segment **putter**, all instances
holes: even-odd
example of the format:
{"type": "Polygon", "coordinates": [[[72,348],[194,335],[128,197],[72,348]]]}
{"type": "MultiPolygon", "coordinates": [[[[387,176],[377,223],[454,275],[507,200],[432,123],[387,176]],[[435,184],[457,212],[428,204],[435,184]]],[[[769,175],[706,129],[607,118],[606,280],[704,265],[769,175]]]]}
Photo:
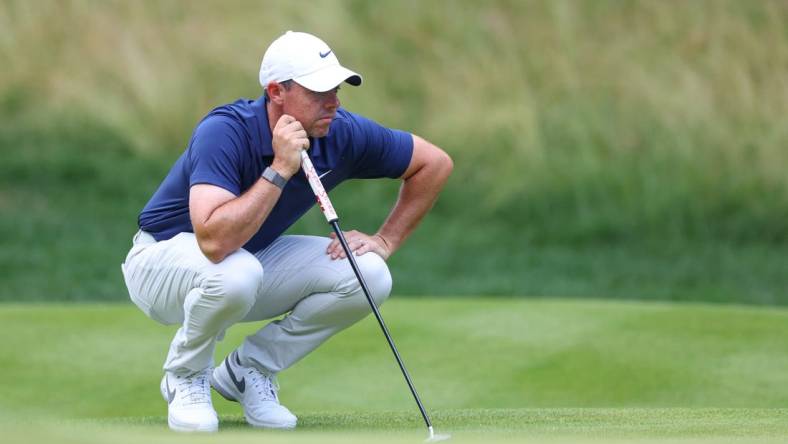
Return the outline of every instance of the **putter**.
{"type": "Polygon", "coordinates": [[[425,442],[435,442],[447,440],[452,436],[445,434],[435,434],[431,421],[417,393],[414,385],[379,311],[373,300],[350,248],[338,224],[339,219],[314,167],[306,151],[302,149],[301,156],[303,169],[323,214],[335,233],[360,284],[370,306],[396,359],[409,388],[417,404],[428,430],[429,435],[425,442]]]}

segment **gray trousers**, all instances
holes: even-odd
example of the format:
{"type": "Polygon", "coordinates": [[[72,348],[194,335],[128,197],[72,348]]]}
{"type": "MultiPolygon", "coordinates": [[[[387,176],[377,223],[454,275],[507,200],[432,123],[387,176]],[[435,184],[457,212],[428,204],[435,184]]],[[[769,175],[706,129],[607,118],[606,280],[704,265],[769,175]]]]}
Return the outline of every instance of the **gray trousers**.
{"type": "MultiPolygon", "coordinates": [[[[196,371],[212,366],[216,341],[224,335],[224,331],[235,323],[258,321],[286,315],[282,319],[273,321],[245,339],[238,350],[242,364],[275,373],[289,367],[312,351],[334,334],[358,321],[372,311],[347,260],[331,260],[325,251],[331,239],[312,236],[281,236],[266,248],[253,254],[243,249],[235,251],[218,264],[211,263],[200,251],[194,233],[181,233],[169,240],[157,242],[147,233],[140,231],[134,237],[133,245],[121,267],[131,299],[147,316],[165,325],[181,324],[172,341],[163,369],[167,371],[178,372],[196,371]]],[[[367,253],[356,258],[377,306],[385,301],[391,290],[391,277],[385,261],[375,253],[367,253]]]]}

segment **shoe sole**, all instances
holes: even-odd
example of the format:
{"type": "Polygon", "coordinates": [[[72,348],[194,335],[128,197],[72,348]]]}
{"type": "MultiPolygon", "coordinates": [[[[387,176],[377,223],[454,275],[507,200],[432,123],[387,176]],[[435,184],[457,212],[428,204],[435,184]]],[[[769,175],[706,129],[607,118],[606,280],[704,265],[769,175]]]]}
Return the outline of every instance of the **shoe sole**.
{"type": "MultiPolygon", "coordinates": [[[[211,374],[210,380],[211,386],[225,399],[232,402],[239,402],[236,396],[232,393],[237,391],[229,387],[234,387],[233,382],[224,381],[221,375],[217,378],[216,375],[216,371],[211,374]]],[[[271,429],[288,430],[295,429],[297,422],[287,423],[275,423],[277,424],[263,422],[250,418],[244,411],[244,416],[247,422],[254,427],[271,429]]]]}
{"type": "Polygon", "coordinates": [[[276,424],[265,423],[251,419],[248,415],[244,414],[244,416],[247,422],[254,427],[259,428],[269,429],[284,430],[294,430],[297,424],[296,422],[283,424],[282,423],[276,424]]]}
{"type": "Polygon", "coordinates": [[[218,432],[218,424],[214,425],[195,425],[181,424],[176,421],[168,414],[168,425],[170,429],[177,432],[188,433],[209,433],[218,432]]]}

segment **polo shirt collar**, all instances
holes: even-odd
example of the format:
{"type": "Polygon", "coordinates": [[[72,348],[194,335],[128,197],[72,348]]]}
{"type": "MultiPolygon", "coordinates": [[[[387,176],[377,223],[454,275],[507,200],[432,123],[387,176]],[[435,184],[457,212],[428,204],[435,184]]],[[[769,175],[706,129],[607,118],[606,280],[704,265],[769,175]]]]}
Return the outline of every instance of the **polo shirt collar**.
{"type": "Polygon", "coordinates": [[[272,134],[270,128],[269,128],[265,96],[261,96],[253,102],[252,108],[257,118],[259,141],[260,139],[260,147],[261,151],[264,156],[273,156],[274,154],[272,146],[272,134]]]}

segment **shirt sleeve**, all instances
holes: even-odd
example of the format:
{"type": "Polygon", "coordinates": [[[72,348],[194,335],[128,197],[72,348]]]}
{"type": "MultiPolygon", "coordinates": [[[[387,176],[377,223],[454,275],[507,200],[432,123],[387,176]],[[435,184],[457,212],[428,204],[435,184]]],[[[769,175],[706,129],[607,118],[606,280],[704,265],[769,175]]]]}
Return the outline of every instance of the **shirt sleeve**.
{"type": "Polygon", "coordinates": [[[354,155],[354,167],[351,173],[351,178],[380,178],[385,177],[398,178],[403,175],[410,163],[413,150],[413,138],[411,134],[400,130],[387,128],[369,119],[349,112],[351,125],[351,143],[354,155]]]}
{"type": "Polygon", "coordinates": [[[241,171],[240,158],[243,142],[232,122],[225,118],[219,117],[208,117],[196,129],[189,148],[189,187],[198,184],[209,184],[221,187],[236,195],[240,195],[241,185],[240,171],[241,171]]]}

